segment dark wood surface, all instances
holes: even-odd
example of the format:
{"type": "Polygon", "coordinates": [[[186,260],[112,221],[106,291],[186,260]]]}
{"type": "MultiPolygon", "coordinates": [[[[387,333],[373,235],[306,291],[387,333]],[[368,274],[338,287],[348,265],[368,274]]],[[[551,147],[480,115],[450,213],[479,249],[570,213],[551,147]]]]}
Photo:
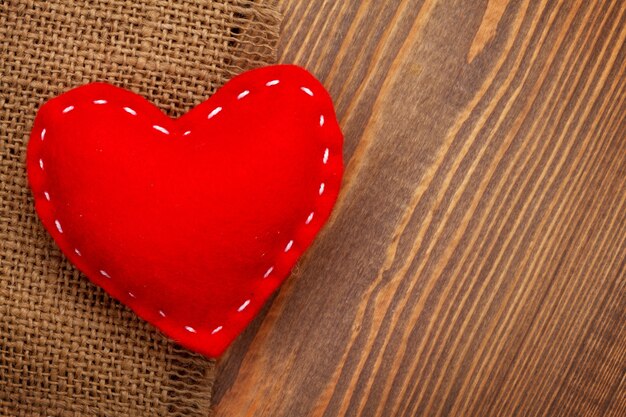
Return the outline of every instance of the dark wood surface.
{"type": "Polygon", "coordinates": [[[626,2],[582,0],[376,1],[282,0],[285,16],[279,60],[304,65],[320,78],[332,94],[345,136],[346,173],[342,192],[332,220],[262,316],[245,333],[219,363],[215,394],[217,416],[605,416],[626,416],[626,24],[626,2]]]}

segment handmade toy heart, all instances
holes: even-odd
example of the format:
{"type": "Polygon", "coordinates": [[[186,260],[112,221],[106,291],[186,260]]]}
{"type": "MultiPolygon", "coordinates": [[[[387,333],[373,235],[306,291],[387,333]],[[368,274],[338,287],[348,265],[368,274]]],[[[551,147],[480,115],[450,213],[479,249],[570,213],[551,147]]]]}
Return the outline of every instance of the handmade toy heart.
{"type": "Polygon", "coordinates": [[[254,317],[263,304],[284,279],[326,221],[337,198],[342,174],[342,137],[328,93],[312,75],[296,66],[273,66],[247,72],[231,80],[212,97],[177,120],[170,119],[141,96],[101,82],[78,87],[45,103],[37,113],[28,148],[27,169],[38,215],[66,257],[93,281],[171,338],[190,349],[210,357],[218,357],[254,317]]]}

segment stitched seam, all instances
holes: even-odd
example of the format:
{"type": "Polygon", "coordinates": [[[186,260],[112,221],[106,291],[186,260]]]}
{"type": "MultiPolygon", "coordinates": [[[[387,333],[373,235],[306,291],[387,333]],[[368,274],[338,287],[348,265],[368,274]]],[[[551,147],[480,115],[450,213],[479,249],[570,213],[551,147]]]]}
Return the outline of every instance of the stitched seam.
{"type": "MultiPolygon", "coordinates": [[[[253,298],[249,298],[242,302],[233,314],[241,313],[253,303],[253,298]]],[[[108,280],[114,281],[117,288],[122,289],[110,274],[104,269],[99,269],[99,274],[108,280]]],[[[217,116],[224,108],[219,106],[212,109],[207,115],[207,119],[209,120],[217,116]]],[[[214,335],[221,331],[227,323],[233,319],[228,319],[223,323],[210,330],[210,334],[214,335]]],[[[330,155],[330,149],[326,146],[321,160],[323,165],[327,165],[330,155]]],[[[161,125],[153,124],[152,128],[166,135],[170,135],[172,133],[161,125]]],[[[128,106],[121,106],[121,109],[132,117],[137,116],[137,111],[128,106]]],[[[266,270],[261,280],[265,280],[271,276],[275,267],[275,263],[266,270]]],[[[101,99],[91,101],[93,105],[101,106],[106,105],[112,105],[107,100],[101,99]]],[[[305,86],[300,86],[299,89],[308,96],[314,97],[313,91],[309,88],[305,86]]],[[[284,253],[290,252],[295,242],[294,239],[290,239],[284,248],[284,253]]],[[[63,236],[63,229],[59,219],[54,219],[54,223],[59,234],[63,236]]],[[[315,216],[315,211],[311,211],[304,222],[304,225],[309,225],[315,216]]],[[[237,100],[241,100],[252,93],[248,90],[244,90],[237,95],[237,100]]],[[[66,114],[76,109],[76,105],[70,105],[61,110],[61,114],[66,114]]],[[[279,84],[281,80],[275,79],[265,83],[265,86],[269,88],[279,84]]],[[[197,333],[197,329],[188,325],[181,326],[189,333],[197,333]]],[[[323,128],[325,121],[324,114],[319,114],[319,127],[323,128]]],[[[52,198],[47,190],[42,192],[47,201],[53,204],[52,198]]],[[[319,188],[318,196],[322,196],[325,190],[325,183],[321,182],[319,188]]],[[[39,159],[39,167],[45,176],[44,162],[43,157],[39,159]]],[[[40,131],[40,139],[43,143],[47,131],[45,127],[40,131]]],[[[156,308],[159,316],[165,319],[167,315],[163,309],[156,308]]],[[[74,247],[73,251],[78,256],[82,258],[83,254],[78,248],[74,247]]],[[[135,294],[130,290],[126,290],[127,295],[137,301],[135,294]]],[[[181,134],[185,137],[193,132],[190,129],[181,134]]],[[[68,243],[67,239],[63,239],[68,243]]]]}

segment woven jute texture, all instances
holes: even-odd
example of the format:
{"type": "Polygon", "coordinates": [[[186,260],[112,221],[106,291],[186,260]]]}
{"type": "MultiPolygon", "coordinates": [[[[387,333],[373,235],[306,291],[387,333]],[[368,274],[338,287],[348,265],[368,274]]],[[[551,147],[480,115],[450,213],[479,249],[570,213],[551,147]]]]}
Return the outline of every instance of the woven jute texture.
{"type": "Polygon", "coordinates": [[[179,116],[201,102],[237,72],[273,62],[280,18],[274,3],[266,0],[52,0],[0,0],[0,416],[208,416],[215,364],[179,347],[94,285],[66,261],[36,218],[25,175],[25,153],[30,130],[37,108],[48,99],[78,85],[97,80],[128,88],[146,97],[171,116],[179,116]]]}

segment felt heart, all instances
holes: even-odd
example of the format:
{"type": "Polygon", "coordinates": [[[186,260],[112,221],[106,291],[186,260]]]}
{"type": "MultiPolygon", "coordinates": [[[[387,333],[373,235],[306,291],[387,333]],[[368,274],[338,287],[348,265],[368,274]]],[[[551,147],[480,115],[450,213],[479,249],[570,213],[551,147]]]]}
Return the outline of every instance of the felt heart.
{"type": "Polygon", "coordinates": [[[44,103],[36,118],[28,147],[27,169],[38,215],[66,257],[98,285],[182,345],[212,358],[219,355],[254,317],[269,296],[285,278],[330,215],[339,190],[342,173],[342,137],[328,93],[312,75],[296,66],[273,66],[251,71],[232,79],[211,98],[177,120],[169,118],[142,97],[128,91],[102,83],[87,84],[44,103]]]}

